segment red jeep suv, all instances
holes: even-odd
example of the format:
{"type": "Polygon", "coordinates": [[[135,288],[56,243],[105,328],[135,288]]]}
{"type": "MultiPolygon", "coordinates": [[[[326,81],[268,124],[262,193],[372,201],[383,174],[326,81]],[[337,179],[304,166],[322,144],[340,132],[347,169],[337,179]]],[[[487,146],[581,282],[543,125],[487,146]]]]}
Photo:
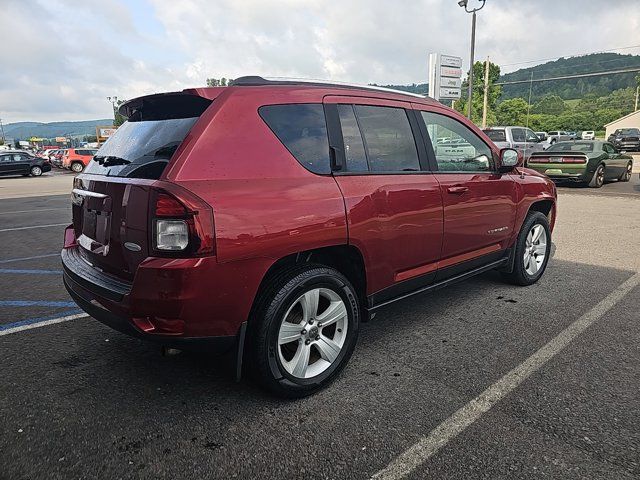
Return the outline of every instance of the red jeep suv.
{"type": "Polygon", "coordinates": [[[513,283],[529,286],[541,277],[549,259],[556,204],[555,186],[548,178],[520,166],[515,150],[499,150],[478,128],[454,111],[428,98],[371,87],[267,80],[260,77],[242,77],[228,87],[202,88],[142,97],[123,104],[119,110],[129,120],[102,146],[83,172],[75,178],[73,192],[73,224],[66,229],[62,254],[65,286],[78,305],[96,319],[120,331],[174,348],[233,352],[237,357],[239,375],[243,360],[265,386],[284,396],[306,396],[334,379],[353,353],[360,323],[382,306],[497,268],[513,283]]]}

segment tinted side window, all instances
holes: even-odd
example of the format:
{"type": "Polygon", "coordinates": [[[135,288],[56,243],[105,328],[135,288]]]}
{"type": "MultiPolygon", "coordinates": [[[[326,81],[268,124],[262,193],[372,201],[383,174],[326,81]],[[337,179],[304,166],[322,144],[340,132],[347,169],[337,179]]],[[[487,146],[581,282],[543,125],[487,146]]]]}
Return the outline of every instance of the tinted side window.
{"type": "Polygon", "coordinates": [[[0,155],[0,163],[8,163],[12,161],[12,156],[10,155],[0,155]]]}
{"type": "Polygon", "coordinates": [[[316,173],[330,173],[329,148],[327,132],[323,106],[319,104],[289,104],[285,105],[274,105],[264,106],[259,109],[259,114],[276,136],[299,162],[308,169],[316,173]]]}
{"type": "Polygon", "coordinates": [[[507,142],[505,130],[498,130],[490,129],[488,130],[483,130],[484,132],[492,141],[497,142],[507,142]]]}
{"type": "Polygon", "coordinates": [[[338,110],[343,137],[346,165],[346,171],[368,171],[368,165],[363,141],[354,112],[352,105],[338,105],[338,110]]]}
{"type": "Polygon", "coordinates": [[[427,128],[438,166],[438,171],[445,172],[491,171],[493,167],[492,154],[491,149],[473,132],[467,127],[458,121],[444,115],[423,111],[421,114],[427,128]]]}
{"type": "Polygon", "coordinates": [[[515,128],[511,129],[511,130],[514,143],[515,142],[524,142],[526,141],[525,130],[520,128],[515,128]]]}
{"type": "Polygon", "coordinates": [[[615,149],[609,144],[605,144],[607,143],[603,144],[603,150],[607,153],[611,154],[615,153],[615,149]]]}
{"type": "Polygon", "coordinates": [[[416,145],[408,118],[405,110],[401,108],[356,105],[354,107],[363,137],[369,165],[371,171],[397,172],[406,171],[419,171],[420,167],[416,145]]]}

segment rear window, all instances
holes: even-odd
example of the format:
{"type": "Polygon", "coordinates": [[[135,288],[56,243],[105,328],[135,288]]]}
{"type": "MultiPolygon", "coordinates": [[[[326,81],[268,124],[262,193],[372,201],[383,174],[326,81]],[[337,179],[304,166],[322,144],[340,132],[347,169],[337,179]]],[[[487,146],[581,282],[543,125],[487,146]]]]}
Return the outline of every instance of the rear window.
{"type": "Polygon", "coordinates": [[[483,130],[483,131],[492,141],[497,142],[505,142],[506,140],[506,135],[504,130],[488,129],[490,130],[483,130]]]}
{"type": "Polygon", "coordinates": [[[280,141],[297,160],[301,164],[309,170],[315,173],[325,174],[330,173],[329,148],[327,130],[323,106],[319,104],[285,104],[283,105],[269,105],[260,107],[259,114],[280,141]]]}
{"type": "Polygon", "coordinates": [[[129,115],[128,121],[121,126],[116,131],[97,152],[86,168],[84,173],[120,177],[155,179],[159,178],[175,152],[211,101],[197,96],[181,94],[166,94],[133,100],[123,107],[129,115]]]}
{"type": "Polygon", "coordinates": [[[594,143],[589,143],[575,142],[577,143],[569,142],[559,142],[549,147],[546,151],[557,152],[594,152],[594,143]]]}

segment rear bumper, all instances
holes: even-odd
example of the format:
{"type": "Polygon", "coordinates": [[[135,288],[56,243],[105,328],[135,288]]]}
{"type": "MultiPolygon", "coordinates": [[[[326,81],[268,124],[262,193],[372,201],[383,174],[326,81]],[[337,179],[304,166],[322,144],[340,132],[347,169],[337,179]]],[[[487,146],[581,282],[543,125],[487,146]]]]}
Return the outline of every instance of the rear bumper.
{"type": "MultiPolygon", "coordinates": [[[[183,260],[182,268],[176,268],[177,259],[163,259],[151,258],[141,264],[133,282],[127,282],[107,274],[87,263],[80,254],[78,245],[62,249],[63,280],[65,287],[75,302],[87,313],[97,320],[114,329],[131,336],[182,349],[195,349],[222,353],[235,345],[240,326],[247,318],[237,318],[216,301],[216,295],[209,290],[203,278],[212,274],[209,268],[199,268],[188,259],[183,260]]],[[[203,259],[194,259],[201,264],[203,259]]]]}
{"type": "Polygon", "coordinates": [[[179,337],[147,333],[137,328],[129,317],[117,314],[103,307],[98,296],[79,285],[65,269],[63,280],[65,287],[72,298],[85,312],[95,319],[115,330],[130,336],[157,343],[166,347],[211,353],[226,353],[237,346],[238,339],[237,335],[206,337],[179,337]]]}

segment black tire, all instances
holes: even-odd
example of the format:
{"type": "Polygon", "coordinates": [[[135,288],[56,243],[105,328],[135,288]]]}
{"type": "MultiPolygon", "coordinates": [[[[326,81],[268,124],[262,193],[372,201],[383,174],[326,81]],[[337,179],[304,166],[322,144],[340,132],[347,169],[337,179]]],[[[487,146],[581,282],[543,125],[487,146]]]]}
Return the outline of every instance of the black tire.
{"type": "Polygon", "coordinates": [[[525,286],[530,285],[538,281],[546,269],[549,260],[551,249],[551,235],[548,220],[544,213],[534,211],[529,212],[521,228],[515,245],[513,267],[512,272],[503,272],[503,277],[511,283],[518,285],[525,286]],[[532,275],[527,271],[524,259],[525,251],[527,247],[526,243],[528,234],[536,225],[542,226],[546,234],[546,245],[545,256],[541,265],[536,273],[532,275]]]}
{"type": "Polygon", "coordinates": [[[249,365],[257,381],[270,391],[280,396],[291,398],[299,398],[312,394],[332,382],[344,367],[353,353],[357,340],[360,318],[359,303],[355,290],[346,277],[336,270],[321,265],[307,264],[287,268],[268,281],[264,290],[260,292],[249,322],[247,338],[249,365]],[[308,378],[295,377],[286,370],[280,359],[280,351],[278,343],[278,332],[287,312],[304,293],[317,288],[328,289],[338,295],[343,302],[347,312],[346,336],[340,352],[328,368],[314,377],[308,378]]]}
{"type": "Polygon", "coordinates": [[[629,182],[631,178],[632,175],[633,161],[629,161],[627,165],[625,172],[620,176],[619,181],[622,182],[629,182]]]}
{"type": "Polygon", "coordinates": [[[43,172],[42,173],[42,168],[38,166],[33,166],[30,171],[30,175],[35,176],[33,177],[41,176],[43,172]]]}
{"type": "Polygon", "coordinates": [[[80,162],[73,162],[70,167],[73,172],[76,173],[80,173],[83,171],[84,167],[84,165],[80,162]]]}
{"type": "Polygon", "coordinates": [[[601,163],[596,169],[592,178],[589,183],[589,187],[594,188],[601,188],[604,184],[605,174],[606,176],[605,166],[601,163]]]}

